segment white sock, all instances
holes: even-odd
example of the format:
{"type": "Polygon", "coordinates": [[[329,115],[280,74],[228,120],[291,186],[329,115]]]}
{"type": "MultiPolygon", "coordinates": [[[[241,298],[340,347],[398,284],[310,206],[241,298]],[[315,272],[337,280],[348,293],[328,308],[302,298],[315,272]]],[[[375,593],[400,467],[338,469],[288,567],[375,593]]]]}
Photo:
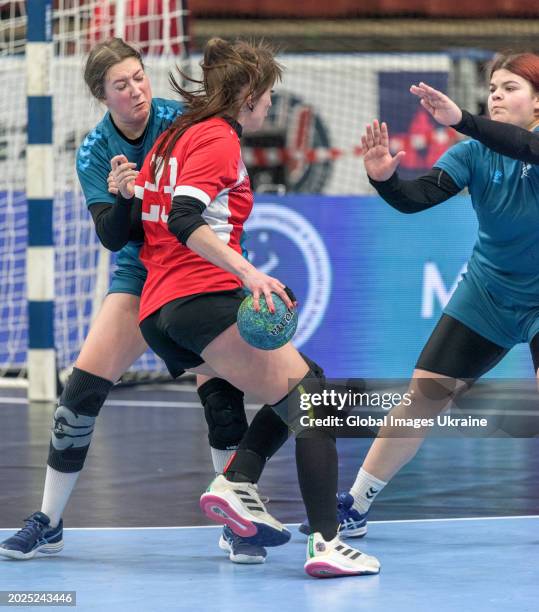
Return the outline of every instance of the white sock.
{"type": "Polygon", "coordinates": [[[65,473],[55,470],[49,466],[47,466],[42,505],[41,511],[50,518],[50,526],[56,528],[63,514],[64,510],[79,476],[80,472],[65,473]]]}
{"type": "Polygon", "coordinates": [[[213,465],[216,475],[222,474],[224,469],[230,458],[235,451],[235,449],[231,450],[223,450],[210,447],[213,465]]]}
{"type": "Polygon", "coordinates": [[[387,484],[385,481],[380,480],[368,473],[362,468],[361,468],[358,473],[355,481],[349,492],[354,498],[353,508],[362,514],[366,514],[375,498],[387,484]]]}

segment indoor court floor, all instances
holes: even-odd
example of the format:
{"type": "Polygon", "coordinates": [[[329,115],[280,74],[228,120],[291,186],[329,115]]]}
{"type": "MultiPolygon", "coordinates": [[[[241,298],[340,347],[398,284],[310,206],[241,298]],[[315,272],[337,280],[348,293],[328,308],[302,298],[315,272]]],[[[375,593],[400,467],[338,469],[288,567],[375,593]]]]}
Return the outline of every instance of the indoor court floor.
{"type": "MultiPolygon", "coordinates": [[[[269,463],[260,482],[261,493],[270,497],[268,511],[291,526],[292,542],[269,550],[265,565],[245,566],[232,564],[218,547],[219,528],[210,525],[198,508],[198,499],[213,475],[203,415],[192,385],[169,385],[114,389],[102,410],[85,467],[64,516],[64,550],[56,556],[40,556],[25,562],[0,559],[0,590],[51,590],[76,591],[78,610],[194,610],[202,607],[220,610],[295,610],[434,611],[536,611],[539,594],[538,550],[539,546],[539,439],[535,438],[434,438],[427,440],[415,459],[389,484],[374,504],[367,538],[355,541],[359,548],[378,557],[383,567],[379,576],[318,580],[304,574],[305,539],[295,525],[304,518],[296,476],[293,444],[290,440],[269,463]]],[[[24,391],[6,390],[0,391],[0,540],[22,525],[22,519],[40,507],[53,406],[27,405],[24,391]]],[[[350,487],[370,440],[348,439],[339,441],[341,490],[350,487]]]]}

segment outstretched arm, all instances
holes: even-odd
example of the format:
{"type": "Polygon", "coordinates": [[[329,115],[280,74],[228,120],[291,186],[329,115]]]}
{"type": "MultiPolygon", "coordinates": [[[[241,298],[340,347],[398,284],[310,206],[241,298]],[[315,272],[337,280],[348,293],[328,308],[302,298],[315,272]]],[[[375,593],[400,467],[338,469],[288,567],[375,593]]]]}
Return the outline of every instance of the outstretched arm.
{"type": "Polygon", "coordinates": [[[519,127],[515,125],[492,120],[479,116],[474,115],[462,110],[462,120],[457,124],[453,125],[454,129],[479,141],[489,148],[498,153],[520,161],[532,164],[539,164],[539,134],[519,127]]]}
{"type": "Polygon", "coordinates": [[[417,213],[433,207],[458,194],[461,190],[444,170],[434,167],[426,174],[414,180],[401,180],[396,172],[385,182],[376,182],[369,178],[371,184],[388,204],[400,212],[407,214],[417,213]]]}
{"type": "Polygon", "coordinates": [[[448,199],[459,192],[460,188],[456,185],[449,175],[439,168],[434,168],[427,174],[414,180],[401,180],[398,176],[396,169],[400,161],[405,155],[402,151],[393,156],[389,149],[389,138],[387,125],[375,120],[372,125],[367,126],[365,134],[362,138],[362,143],[365,167],[371,184],[385,201],[398,211],[405,213],[416,213],[432,207],[448,199]]]}
{"type": "Polygon", "coordinates": [[[479,141],[489,148],[498,153],[530,164],[539,164],[539,134],[535,133],[512,124],[497,121],[471,114],[459,108],[448,96],[424,83],[415,84],[409,89],[412,93],[420,98],[422,106],[442,125],[451,126],[459,132],[479,141]]]}

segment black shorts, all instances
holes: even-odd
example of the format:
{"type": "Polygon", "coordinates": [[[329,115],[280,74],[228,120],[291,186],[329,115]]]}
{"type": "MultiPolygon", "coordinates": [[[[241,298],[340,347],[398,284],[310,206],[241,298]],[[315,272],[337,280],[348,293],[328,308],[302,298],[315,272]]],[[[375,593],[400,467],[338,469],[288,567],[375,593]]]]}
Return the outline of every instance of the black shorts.
{"type": "Polygon", "coordinates": [[[480,335],[461,322],[447,314],[443,314],[422,351],[416,364],[416,368],[457,379],[464,380],[471,384],[493,368],[508,353],[510,349],[496,344],[480,335]]]}
{"type": "Polygon", "coordinates": [[[204,363],[201,353],[214,339],[236,322],[238,309],[245,296],[243,289],[237,290],[200,294],[176,299],[166,304],[143,320],[140,324],[142,335],[149,346],[165,363],[172,377],[177,378],[187,369],[195,367],[204,363]]]}

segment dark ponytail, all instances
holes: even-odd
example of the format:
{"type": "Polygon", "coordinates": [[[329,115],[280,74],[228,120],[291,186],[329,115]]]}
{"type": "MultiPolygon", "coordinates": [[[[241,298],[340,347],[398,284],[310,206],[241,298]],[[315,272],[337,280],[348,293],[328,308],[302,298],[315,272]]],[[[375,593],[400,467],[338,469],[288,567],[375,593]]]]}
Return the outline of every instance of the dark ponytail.
{"type": "Polygon", "coordinates": [[[219,38],[212,38],[206,45],[201,66],[203,75],[201,81],[190,78],[178,68],[178,72],[183,79],[199,87],[189,91],[180,85],[174,74],[170,73],[169,78],[173,90],[182,97],[185,103],[186,112],[179,116],[161,138],[156,148],[154,161],[151,166],[152,180],[162,162],[165,166],[175,146],[179,139],[188,128],[209,118],[228,116],[236,119],[242,105],[249,96],[256,102],[282,75],[282,66],[274,59],[274,49],[264,42],[253,44],[243,41],[229,42],[219,38]],[[247,87],[247,94],[242,98],[239,94],[247,87]]]}

